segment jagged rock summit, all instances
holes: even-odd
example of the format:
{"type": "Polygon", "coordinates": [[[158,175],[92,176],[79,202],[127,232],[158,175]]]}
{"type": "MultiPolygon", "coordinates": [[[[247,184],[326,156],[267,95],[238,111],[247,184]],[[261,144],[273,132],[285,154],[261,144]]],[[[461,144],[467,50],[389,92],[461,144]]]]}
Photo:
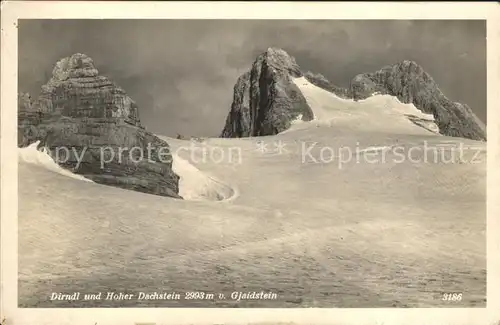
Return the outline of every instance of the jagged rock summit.
{"type": "Polygon", "coordinates": [[[54,67],[51,79],[42,87],[39,98],[34,102],[28,94],[20,94],[18,108],[18,146],[23,147],[39,140],[54,156],[59,148],[67,148],[70,154],[67,159],[57,161],[60,165],[88,178],[98,183],[154,194],[179,198],[178,191],[179,177],[172,170],[172,161],[168,144],[148,131],[140,124],[138,108],[135,102],[124,91],[105,76],[100,76],[91,58],[84,54],[78,53],[58,61],[54,67]],[[78,156],[83,157],[78,164],[78,156]]]}
{"type": "Polygon", "coordinates": [[[42,90],[38,100],[38,106],[42,112],[51,112],[67,116],[75,117],[110,118],[123,118],[124,122],[134,125],[140,126],[137,104],[129,97],[123,89],[117,86],[105,76],[100,76],[98,71],[95,67],[92,59],[84,54],[78,53],[68,57],[64,58],[58,61],[55,66],[52,73],[52,77],[46,84],[42,86],[42,90]]]}
{"type": "MultiPolygon", "coordinates": [[[[299,89],[293,83],[292,78],[304,77],[311,83],[344,99],[362,100],[375,94],[385,94],[397,97],[402,103],[412,103],[418,109],[427,114],[433,114],[435,122],[439,129],[439,133],[447,136],[468,138],[475,140],[486,141],[486,126],[477,117],[467,105],[451,101],[442,92],[431,76],[417,63],[406,60],[372,73],[359,74],[353,78],[348,89],[336,86],[321,74],[310,72],[302,73],[294,58],[281,49],[270,48],[257,57],[250,70],[239,77],[234,88],[233,102],[222,133],[220,137],[241,137],[271,135],[279,133],[289,128],[293,120],[299,118],[307,122],[313,118],[313,114],[299,89]]],[[[423,124],[414,117],[407,117],[418,126],[423,124]]]]}
{"type": "Polygon", "coordinates": [[[237,81],[234,90],[233,102],[223,130],[221,136],[226,138],[273,135],[288,129],[292,121],[297,119],[308,120],[313,119],[313,113],[299,89],[293,82],[293,78],[301,77],[302,73],[294,58],[281,49],[273,48],[268,48],[265,52],[259,55],[254,62],[250,70],[242,75],[237,81]]]}
{"type": "Polygon", "coordinates": [[[405,60],[372,73],[361,74],[354,77],[351,82],[349,91],[352,97],[357,100],[366,98],[376,93],[392,95],[398,98],[401,102],[414,104],[416,108],[427,114],[433,114],[435,120],[441,134],[449,136],[466,138],[484,141],[486,140],[486,128],[483,122],[479,120],[469,107],[466,105],[452,101],[445,96],[431,76],[419,65],[413,61],[405,60]]]}

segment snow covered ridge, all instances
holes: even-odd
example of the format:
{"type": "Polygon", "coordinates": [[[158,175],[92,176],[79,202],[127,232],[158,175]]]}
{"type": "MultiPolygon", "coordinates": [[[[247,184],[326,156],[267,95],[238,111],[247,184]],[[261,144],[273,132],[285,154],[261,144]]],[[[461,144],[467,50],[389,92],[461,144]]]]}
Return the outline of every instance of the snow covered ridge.
{"type": "Polygon", "coordinates": [[[339,170],[350,164],[406,164],[408,163],[417,165],[428,164],[481,164],[485,162],[485,146],[474,146],[466,145],[461,142],[457,144],[448,144],[444,143],[433,145],[424,140],[423,144],[411,145],[406,144],[377,146],[360,147],[358,143],[354,148],[348,147],[317,146],[317,142],[307,144],[303,141],[301,148],[301,164],[334,164],[339,170]]]}
{"type": "MultiPolygon", "coordinates": [[[[373,127],[381,130],[394,128],[411,130],[415,131],[415,127],[427,130],[423,133],[431,133],[439,135],[439,129],[432,114],[426,114],[419,110],[412,104],[405,104],[400,102],[397,97],[388,95],[383,95],[375,93],[372,96],[362,100],[345,99],[338,96],[333,93],[316,86],[310,82],[305,77],[293,78],[293,81],[301,91],[312,110],[314,117],[311,122],[322,125],[330,125],[334,120],[345,121],[346,125],[350,123],[361,123],[368,128],[373,127]]],[[[294,125],[302,123],[293,122],[291,127],[293,130],[294,125]]]]}

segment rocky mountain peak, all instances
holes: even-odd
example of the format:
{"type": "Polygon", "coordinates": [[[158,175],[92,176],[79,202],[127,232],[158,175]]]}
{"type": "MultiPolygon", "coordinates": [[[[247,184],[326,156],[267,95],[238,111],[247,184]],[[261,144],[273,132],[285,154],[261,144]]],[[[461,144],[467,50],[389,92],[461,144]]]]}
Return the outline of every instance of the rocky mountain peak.
{"type": "Polygon", "coordinates": [[[359,74],[351,80],[349,89],[344,89],[333,84],[322,74],[310,72],[303,73],[293,57],[282,49],[270,47],[256,58],[250,71],[240,76],[235,85],[233,103],[221,136],[226,137],[241,137],[277,134],[291,126],[290,121],[299,117],[306,121],[312,119],[313,115],[311,110],[300,91],[293,82],[293,78],[304,77],[314,85],[331,92],[342,98],[358,100],[367,98],[375,94],[385,94],[397,97],[402,103],[412,103],[418,109],[427,114],[432,114],[441,134],[449,136],[469,138],[476,140],[486,140],[486,127],[467,105],[453,102],[444,95],[432,77],[416,61],[404,60],[382,68],[376,72],[359,74]]]}
{"type": "Polygon", "coordinates": [[[395,64],[403,67],[412,68],[420,70],[424,71],[423,70],[423,68],[416,62],[412,60],[403,60],[395,64]]]}
{"type": "Polygon", "coordinates": [[[24,93],[22,92],[18,94],[18,109],[24,111],[32,111],[33,109],[33,101],[31,95],[28,93],[24,93]]]}
{"type": "Polygon", "coordinates": [[[279,71],[283,71],[289,74],[293,77],[299,77],[303,75],[300,68],[296,62],[295,58],[290,55],[284,50],[280,48],[270,47],[267,50],[258,56],[255,61],[257,63],[261,62],[279,71]]]}
{"type": "Polygon", "coordinates": [[[53,68],[52,77],[42,88],[37,104],[41,111],[69,117],[90,117],[115,118],[122,119],[127,123],[139,126],[140,124],[138,108],[135,102],[128,96],[124,90],[115,84],[105,76],[101,76],[95,66],[91,57],[81,53],[77,53],[67,57],[63,58],[58,61],[53,68]]]}

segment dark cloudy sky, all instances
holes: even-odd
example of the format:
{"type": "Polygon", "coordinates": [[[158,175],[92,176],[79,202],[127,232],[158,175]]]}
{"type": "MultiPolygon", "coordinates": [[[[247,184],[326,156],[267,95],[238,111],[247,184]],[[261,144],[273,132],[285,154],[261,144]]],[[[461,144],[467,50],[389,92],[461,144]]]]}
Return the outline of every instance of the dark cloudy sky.
{"type": "Polygon", "coordinates": [[[486,27],[484,21],[372,21],[239,20],[21,20],[19,26],[19,90],[29,92],[36,97],[42,84],[47,81],[57,59],[79,52],[91,56],[101,74],[108,76],[124,89],[138,103],[142,123],[154,133],[169,135],[217,136],[221,131],[232,100],[232,89],[238,76],[248,69],[257,55],[269,47],[281,47],[294,56],[302,69],[322,73],[335,84],[346,87],[356,74],[376,70],[404,59],[414,60],[433,76],[442,90],[450,99],[468,104],[482,120],[486,122],[486,27]]]}

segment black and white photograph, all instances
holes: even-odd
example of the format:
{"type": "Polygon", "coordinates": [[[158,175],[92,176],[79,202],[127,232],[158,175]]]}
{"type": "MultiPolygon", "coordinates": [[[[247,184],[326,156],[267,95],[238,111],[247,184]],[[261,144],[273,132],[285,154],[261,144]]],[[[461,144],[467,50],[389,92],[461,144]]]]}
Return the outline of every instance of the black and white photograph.
{"type": "Polygon", "coordinates": [[[487,179],[488,109],[487,90],[487,19],[63,19],[19,18],[17,25],[17,308],[485,308],[487,304],[487,179]]]}

